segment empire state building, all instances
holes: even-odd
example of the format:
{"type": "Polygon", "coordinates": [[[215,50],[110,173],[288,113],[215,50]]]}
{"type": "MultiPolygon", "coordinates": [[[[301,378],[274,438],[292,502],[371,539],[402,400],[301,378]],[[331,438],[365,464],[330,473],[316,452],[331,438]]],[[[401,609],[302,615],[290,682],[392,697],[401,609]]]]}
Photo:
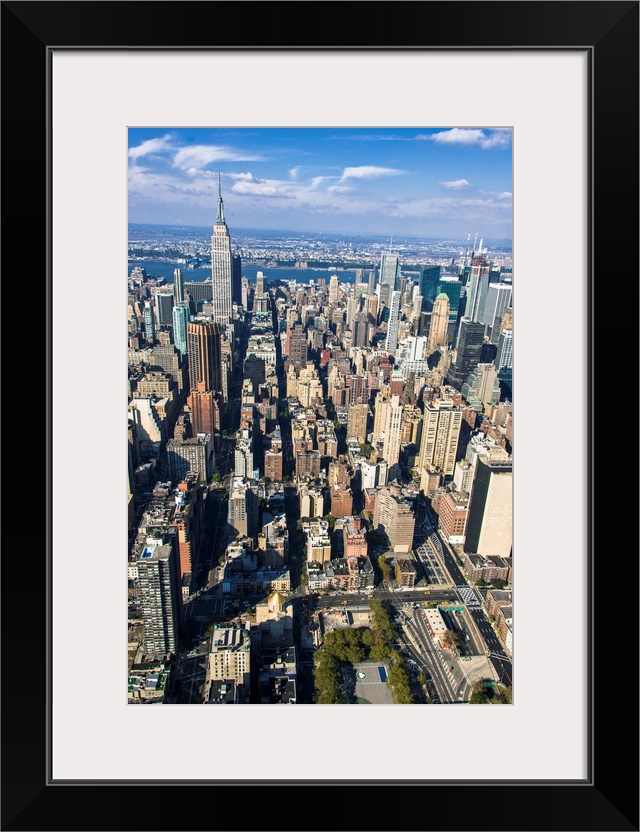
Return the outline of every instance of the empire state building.
{"type": "Polygon", "coordinates": [[[224,209],[221,191],[220,180],[217,215],[213,229],[211,255],[212,277],[213,313],[215,322],[226,325],[232,320],[232,256],[230,234],[224,216],[224,209]]]}

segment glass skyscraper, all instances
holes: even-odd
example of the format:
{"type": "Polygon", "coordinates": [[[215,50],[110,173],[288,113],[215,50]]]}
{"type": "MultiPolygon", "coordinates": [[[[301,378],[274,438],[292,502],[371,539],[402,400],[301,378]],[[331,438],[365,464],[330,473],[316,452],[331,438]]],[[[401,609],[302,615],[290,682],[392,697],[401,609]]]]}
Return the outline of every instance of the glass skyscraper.
{"type": "Polygon", "coordinates": [[[420,288],[420,293],[423,297],[423,305],[422,307],[424,311],[431,311],[436,297],[439,292],[438,285],[441,269],[440,265],[428,265],[421,267],[419,284],[420,288]]]}
{"type": "Polygon", "coordinates": [[[188,303],[183,301],[177,304],[173,309],[173,326],[174,344],[182,359],[187,352],[187,326],[189,322],[189,312],[188,303]]]}
{"type": "Polygon", "coordinates": [[[449,323],[455,323],[457,320],[461,294],[462,285],[457,277],[443,277],[438,280],[436,290],[438,295],[442,293],[446,294],[449,299],[449,323]]]}

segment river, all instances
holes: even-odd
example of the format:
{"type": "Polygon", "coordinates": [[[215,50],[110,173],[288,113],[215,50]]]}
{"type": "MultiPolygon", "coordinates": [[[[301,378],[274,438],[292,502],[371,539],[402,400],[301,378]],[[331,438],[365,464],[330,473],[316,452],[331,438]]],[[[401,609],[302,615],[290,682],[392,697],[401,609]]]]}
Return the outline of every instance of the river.
{"type": "MultiPolygon", "coordinates": [[[[251,283],[255,283],[257,271],[262,271],[267,280],[275,281],[280,280],[284,281],[295,280],[300,283],[316,282],[320,278],[324,278],[328,281],[332,274],[337,274],[342,282],[353,283],[355,279],[355,270],[302,269],[288,268],[269,268],[258,266],[246,266],[242,265],[242,276],[247,278],[251,283]]],[[[128,260],[128,276],[135,266],[140,266],[145,269],[149,277],[164,277],[168,282],[173,283],[174,270],[178,268],[182,269],[184,280],[188,282],[202,282],[211,276],[211,266],[191,269],[182,264],[163,261],[154,261],[128,260]]],[[[365,280],[369,274],[365,271],[365,280]]]]}

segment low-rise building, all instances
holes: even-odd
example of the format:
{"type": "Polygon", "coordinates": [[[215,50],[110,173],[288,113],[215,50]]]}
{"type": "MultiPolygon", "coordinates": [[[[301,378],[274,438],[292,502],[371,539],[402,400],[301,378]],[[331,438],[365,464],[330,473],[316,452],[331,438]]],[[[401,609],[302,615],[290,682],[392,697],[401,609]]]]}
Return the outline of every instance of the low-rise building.
{"type": "Polygon", "coordinates": [[[152,666],[140,667],[131,667],[128,678],[128,703],[145,704],[163,703],[167,701],[166,696],[170,672],[163,662],[152,666]]]}
{"type": "Polygon", "coordinates": [[[512,594],[510,590],[499,590],[491,589],[487,591],[483,605],[484,612],[489,616],[496,617],[496,612],[499,607],[512,605],[512,594]]]}
{"type": "Polygon", "coordinates": [[[486,556],[464,553],[463,558],[464,566],[470,581],[474,583],[480,580],[490,583],[494,580],[499,580],[509,583],[511,582],[512,564],[512,559],[495,556],[486,556]]]}
{"type": "Polygon", "coordinates": [[[285,649],[276,646],[271,648],[263,646],[261,667],[259,673],[259,680],[260,700],[262,704],[295,704],[297,700],[297,659],[295,646],[290,646],[285,649]]]}
{"type": "Polygon", "coordinates": [[[441,642],[444,637],[448,629],[441,614],[440,609],[434,608],[432,609],[425,609],[423,612],[429,631],[434,638],[438,638],[441,642]]]}
{"type": "Polygon", "coordinates": [[[405,558],[395,558],[395,579],[399,586],[408,587],[412,587],[415,585],[416,577],[416,568],[411,559],[405,558]]]}
{"type": "Polygon", "coordinates": [[[250,664],[251,646],[249,629],[240,625],[214,625],[211,641],[207,679],[209,681],[223,681],[231,678],[237,685],[249,685],[250,677],[250,664]]]}

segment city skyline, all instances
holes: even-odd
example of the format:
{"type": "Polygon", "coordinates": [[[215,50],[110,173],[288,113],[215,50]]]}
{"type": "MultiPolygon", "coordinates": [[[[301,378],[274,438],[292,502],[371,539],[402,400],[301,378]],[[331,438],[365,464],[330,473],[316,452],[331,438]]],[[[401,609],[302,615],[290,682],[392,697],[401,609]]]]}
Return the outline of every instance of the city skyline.
{"type": "MultiPolygon", "coordinates": [[[[339,151],[325,131],[267,131],[262,144],[274,157],[290,137],[336,176],[289,166],[287,184],[221,169],[225,163],[266,161],[258,143],[178,146],[184,135],[131,139],[132,180],[147,174],[139,160],[173,169],[172,201],[194,206],[193,193],[216,204],[211,232],[201,236],[166,222],[129,244],[128,319],[128,702],[134,704],[377,704],[512,704],[512,326],[510,246],[487,246],[487,215],[468,244],[407,239],[407,228],[380,244],[372,235],[372,212],[385,224],[410,204],[414,214],[457,208],[459,224],[466,205],[478,207],[478,200],[455,196],[472,188],[470,179],[438,179],[437,187],[454,195],[414,200],[433,179],[473,169],[478,154],[510,152],[510,135],[497,131],[450,129],[402,136],[409,145],[446,145],[436,172],[422,166],[413,149],[393,168],[398,134],[342,134],[339,151]],[[232,204],[260,210],[274,204],[283,229],[278,203],[296,203],[298,222],[362,214],[361,232],[258,233],[233,250],[234,223],[224,204],[228,192],[232,204]],[[353,283],[334,274],[299,284],[297,276],[324,260],[353,266],[353,283]],[[382,141],[393,147],[384,167],[379,147],[353,167],[335,163],[358,142],[366,146],[382,141]],[[211,275],[204,281],[185,280],[182,268],[174,268],[172,285],[154,266],[193,268],[209,262],[211,275]],[[254,283],[243,271],[243,261],[275,268],[276,276],[257,270],[254,283]],[[192,195],[180,190],[186,175],[192,195]],[[171,262],[154,263],[151,253],[171,262]]],[[[169,183],[158,174],[156,196],[169,183]]]]}
{"type": "Polygon", "coordinates": [[[463,239],[478,232],[486,239],[510,240],[512,235],[512,132],[510,128],[454,127],[435,128],[129,128],[129,223],[210,226],[215,222],[219,177],[222,184],[227,219],[230,227],[328,233],[399,235],[463,239]]]}

